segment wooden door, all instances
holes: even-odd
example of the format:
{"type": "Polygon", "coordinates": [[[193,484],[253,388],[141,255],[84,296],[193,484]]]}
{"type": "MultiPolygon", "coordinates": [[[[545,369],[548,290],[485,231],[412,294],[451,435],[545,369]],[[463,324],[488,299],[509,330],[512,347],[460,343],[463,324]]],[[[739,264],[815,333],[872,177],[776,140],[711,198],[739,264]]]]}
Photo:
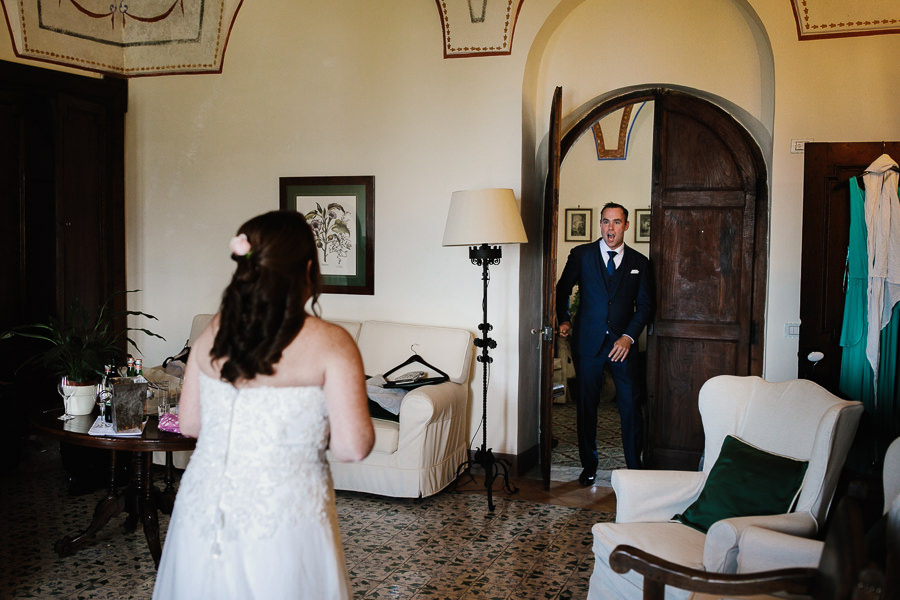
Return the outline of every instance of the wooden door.
{"type": "Polygon", "coordinates": [[[108,123],[110,110],[104,103],[62,94],[56,100],[57,125],[56,130],[57,149],[56,178],[56,243],[57,305],[60,311],[67,310],[76,298],[89,312],[94,312],[114,291],[110,269],[104,266],[114,264],[115,257],[112,248],[115,232],[121,225],[113,223],[106,227],[110,205],[110,176],[114,172],[109,143],[108,123]]]}
{"type": "MultiPolygon", "coordinates": [[[[3,193],[3,249],[0,265],[0,286],[5,292],[0,328],[42,321],[50,315],[62,316],[76,296],[90,312],[115,291],[125,290],[124,227],[124,117],[127,101],[127,80],[108,78],[89,78],[0,61],[0,189],[3,193]]],[[[4,342],[3,353],[12,353],[16,359],[3,364],[19,365],[22,357],[31,354],[29,341],[16,338],[4,342]]],[[[120,294],[116,308],[125,309],[125,299],[120,294]]],[[[12,379],[9,370],[2,370],[3,378],[12,379]]]]}
{"type": "MultiPolygon", "coordinates": [[[[17,324],[26,303],[23,284],[24,273],[21,259],[22,235],[20,224],[24,207],[20,189],[21,173],[19,168],[23,151],[24,120],[21,103],[16,96],[8,93],[0,93],[0,200],[0,274],[3,290],[0,294],[0,333],[17,324]]],[[[21,359],[12,344],[8,342],[0,342],[0,382],[12,381],[15,368],[21,359]]]]}
{"type": "Polygon", "coordinates": [[[657,313],[648,334],[645,464],[652,468],[697,469],[705,441],[697,403],[699,389],[708,378],[721,374],[743,375],[761,372],[762,324],[765,273],[765,230],[767,202],[764,167],[760,152],[746,131],[722,110],[706,102],[683,94],[668,91],[658,94],[655,105],[653,182],[651,205],[651,253],[657,286],[657,313]]]}
{"type": "Polygon", "coordinates": [[[560,146],[561,102],[562,87],[557,87],[552,98],[549,129],[548,166],[544,202],[543,246],[544,250],[542,283],[541,382],[540,455],[541,473],[545,490],[550,488],[550,479],[552,447],[552,392],[554,341],[556,324],[555,311],[555,285],[556,279],[558,210],[559,198],[559,180],[561,160],[560,146]]]}
{"type": "Polygon", "coordinates": [[[833,393],[840,395],[839,386],[841,358],[840,339],[844,306],[844,276],[849,235],[849,179],[860,174],[881,154],[888,153],[897,159],[900,155],[900,142],[861,142],[857,143],[810,143],[805,146],[800,302],[800,329],[798,359],[798,373],[801,378],[813,380],[833,393]],[[811,352],[821,352],[824,356],[818,363],[808,359],[811,352]]]}

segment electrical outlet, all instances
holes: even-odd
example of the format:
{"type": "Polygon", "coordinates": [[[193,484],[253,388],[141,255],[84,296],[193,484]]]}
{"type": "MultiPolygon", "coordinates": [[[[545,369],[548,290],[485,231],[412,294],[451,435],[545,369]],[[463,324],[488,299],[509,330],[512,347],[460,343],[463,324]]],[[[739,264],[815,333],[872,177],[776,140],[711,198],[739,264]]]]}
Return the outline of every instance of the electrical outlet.
{"type": "Polygon", "coordinates": [[[791,139],[790,153],[804,153],[806,143],[814,141],[813,139],[791,139]]]}

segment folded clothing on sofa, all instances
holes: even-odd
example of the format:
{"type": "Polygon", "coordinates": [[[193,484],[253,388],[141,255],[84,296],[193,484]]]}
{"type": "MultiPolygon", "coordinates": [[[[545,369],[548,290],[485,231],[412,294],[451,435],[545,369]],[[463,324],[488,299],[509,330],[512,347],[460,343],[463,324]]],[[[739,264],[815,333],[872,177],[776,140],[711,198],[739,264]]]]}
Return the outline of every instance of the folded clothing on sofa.
{"type": "MultiPolygon", "coordinates": [[[[370,401],[370,412],[372,409],[371,405],[373,402],[378,406],[391,415],[395,417],[399,415],[402,398],[409,392],[407,390],[396,388],[385,388],[386,379],[381,375],[376,375],[369,378],[366,383],[367,395],[370,401]]],[[[376,416],[373,412],[373,416],[377,418],[386,418],[383,416],[376,416]]]]}

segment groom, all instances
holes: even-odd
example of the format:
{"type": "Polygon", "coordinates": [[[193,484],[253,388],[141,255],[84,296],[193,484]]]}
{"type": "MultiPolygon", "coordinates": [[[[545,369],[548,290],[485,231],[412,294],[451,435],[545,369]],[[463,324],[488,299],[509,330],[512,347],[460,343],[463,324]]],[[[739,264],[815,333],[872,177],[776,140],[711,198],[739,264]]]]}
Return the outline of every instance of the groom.
{"type": "Polygon", "coordinates": [[[556,289],[558,330],[561,337],[573,336],[572,346],[578,383],[577,426],[580,459],[583,469],[578,481],[583,485],[594,485],[598,463],[596,443],[597,421],[597,407],[604,379],[604,366],[608,365],[616,388],[616,401],[620,415],[623,447],[627,468],[640,469],[643,440],[641,409],[644,398],[644,385],[638,363],[637,349],[633,347],[643,329],[652,318],[655,310],[654,286],[649,261],[645,256],[624,244],[624,235],[629,226],[627,209],[617,203],[606,203],[601,212],[601,238],[597,241],[576,246],[570,253],[556,289]],[[580,302],[577,313],[577,326],[573,330],[568,306],[571,293],[577,283],[580,293],[580,302]]]}

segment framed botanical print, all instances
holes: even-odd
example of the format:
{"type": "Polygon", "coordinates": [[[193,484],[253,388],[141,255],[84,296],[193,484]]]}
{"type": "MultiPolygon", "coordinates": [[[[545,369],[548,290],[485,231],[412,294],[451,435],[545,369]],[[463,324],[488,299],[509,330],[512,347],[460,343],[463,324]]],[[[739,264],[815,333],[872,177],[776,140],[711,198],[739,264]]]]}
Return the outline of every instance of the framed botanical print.
{"type": "Polygon", "coordinates": [[[295,210],[305,215],[315,237],[323,283],[322,293],[374,295],[374,176],[325,176],[321,177],[280,177],[280,209],[285,210],[295,210]]]}

